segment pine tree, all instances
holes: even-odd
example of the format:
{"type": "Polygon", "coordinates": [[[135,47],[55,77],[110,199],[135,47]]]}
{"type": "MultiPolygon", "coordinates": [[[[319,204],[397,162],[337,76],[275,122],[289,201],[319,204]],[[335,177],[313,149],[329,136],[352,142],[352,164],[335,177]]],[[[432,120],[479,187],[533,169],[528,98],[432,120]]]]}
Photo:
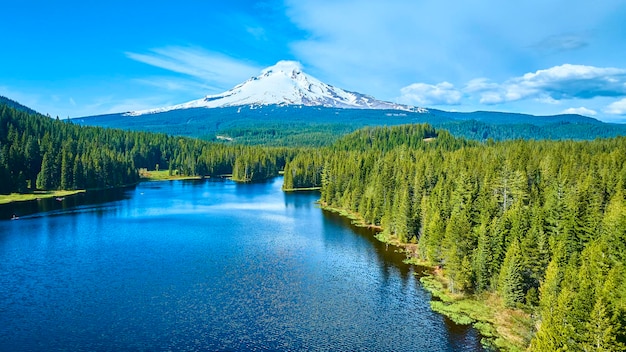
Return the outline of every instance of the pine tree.
{"type": "Polygon", "coordinates": [[[45,153],[42,161],[41,170],[37,177],[36,185],[38,189],[47,190],[52,189],[52,182],[53,162],[50,157],[49,153],[45,153]]]}
{"type": "Polygon", "coordinates": [[[522,275],[522,263],[523,259],[521,254],[520,245],[518,239],[514,239],[509,248],[500,271],[498,282],[498,290],[506,306],[513,307],[524,301],[525,294],[524,289],[524,279],[522,275]]]}
{"type": "Polygon", "coordinates": [[[586,340],[583,346],[584,351],[609,352],[616,352],[626,350],[626,346],[617,339],[621,327],[615,316],[611,313],[609,302],[605,299],[604,295],[600,295],[596,301],[591,312],[589,319],[585,326],[585,334],[586,340]]]}

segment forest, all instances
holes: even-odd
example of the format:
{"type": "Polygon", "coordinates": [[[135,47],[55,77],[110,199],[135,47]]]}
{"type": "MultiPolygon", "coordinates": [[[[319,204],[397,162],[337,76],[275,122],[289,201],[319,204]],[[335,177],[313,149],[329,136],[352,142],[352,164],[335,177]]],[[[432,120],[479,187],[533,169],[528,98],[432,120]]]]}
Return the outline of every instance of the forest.
{"type": "Polygon", "coordinates": [[[520,114],[491,112],[458,113],[429,109],[427,113],[389,110],[374,110],[327,108],[304,106],[282,106],[271,105],[248,107],[227,107],[216,109],[201,108],[176,110],[130,118],[124,114],[101,115],[74,119],[77,124],[171,134],[230,144],[261,145],[265,146],[314,147],[329,146],[346,134],[368,126],[389,126],[427,123],[438,129],[445,129],[456,137],[480,141],[520,139],[560,139],[591,140],[597,138],[608,138],[626,134],[626,125],[605,123],[578,115],[537,116],[520,114]],[[227,142],[217,136],[228,137],[227,142]]]}
{"type": "Polygon", "coordinates": [[[150,170],[161,169],[185,175],[215,176],[227,174],[237,181],[253,181],[277,175],[284,168],[285,160],[296,152],[289,149],[217,144],[195,139],[143,132],[135,132],[75,125],[70,120],[62,121],[0,104],[0,194],[8,194],[12,192],[26,193],[35,190],[64,190],[105,188],[133,184],[139,181],[138,169],[145,168],[150,170]]]}
{"type": "Polygon", "coordinates": [[[321,203],[329,207],[343,209],[360,216],[365,223],[383,228],[382,237],[393,237],[401,243],[417,243],[418,257],[431,265],[443,268],[449,291],[473,294],[492,292],[500,296],[506,306],[530,311],[536,319],[536,332],[530,343],[530,351],[621,351],[626,347],[626,188],[626,137],[581,142],[567,141],[516,141],[480,143],[456,139],[447,132],[435,130],[426,124],[384,128],[367,128],[348,135],[327,149],[297,156],[285,166],[285,188],[321,186],[321,203]]]}
{"type": "Polygon", "coordinates": [[[426,124],[416,124],[387,127],[367,127],[347,135],[324,147],[288,148],[216,143],[161,134],[82,126],[0,104],[0,194],[56,189],[85,189],[115,187],[139,182],[138,168],[165,169],[187,175],[216,176],[230,173],[235,181],[252,181],[275,176],[284,169],[284,189],[320,187],[320,205],[354,213],[365,223],[382,228],[381,237],[417,246],[417,257],[428,265],[442,269],[449,291],[473,295],[489,292],[501,298],[505,306],[530,312],[536,324],[528,348],[534,351],[626,351],[626,136],[588,141],[514,140],[481,142],[459,138],[426,124]]]}

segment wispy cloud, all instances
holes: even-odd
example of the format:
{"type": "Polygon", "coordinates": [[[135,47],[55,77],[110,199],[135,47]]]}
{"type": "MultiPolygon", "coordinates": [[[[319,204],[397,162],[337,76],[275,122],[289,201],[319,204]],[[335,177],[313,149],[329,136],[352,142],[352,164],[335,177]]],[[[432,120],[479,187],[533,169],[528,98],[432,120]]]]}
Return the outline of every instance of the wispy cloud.
{"type": "Polygon", "coordinates": [[[134,79],[133,81],[140,84],[150,86],[167,91],[175,91],[190,92],[194,93],[199,91],[208,92],[214,92],[224,88],[201,82],[194,79],[190,79],[175,77],[151,76],[153,77],[147,77],[134,79]]]}
{"type": "Polygon", "coordinates": [[[447,82],[443,82],[436,85],[433,85],[421,83],[414,83],[401,89],[401,97],[398,98],[398,102],[406,104],[423,106],[434,105],[455,105],[460,103],[463,94],[451,84],[447,82]]]}
{"type": "Polygon", "coordinates": [[[559,35],[551,35],[545,38],[532,46],[537,50],[545,52],[560,52],[581,49],[588,46],[589,42],[587,36],[583,34],[563,34],[559,35]]]}
{"type": "Polygon", "coordinates": [[[170,71],[191,77],[209,86],[224,88],[229,88],[233,85],[239,82],[257,74],[261,69],[257,66],[244,60],[236,59],[219,53],[211,52],[200,48],[190,47],[164,47],[150,50],[148,53],[141,53],[127,52],[126,55],[130,58],[134,60],[170,71]]]}

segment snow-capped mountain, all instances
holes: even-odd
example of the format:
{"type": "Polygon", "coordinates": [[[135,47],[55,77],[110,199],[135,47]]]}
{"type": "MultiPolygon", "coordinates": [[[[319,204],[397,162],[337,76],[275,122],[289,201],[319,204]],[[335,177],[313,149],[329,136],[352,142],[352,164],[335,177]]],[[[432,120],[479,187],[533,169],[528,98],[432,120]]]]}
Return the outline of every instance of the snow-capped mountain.
{"type": "Polygon", "coordinates": [[[130,112],[125,115],[132,116],[165,112],[174,110],[194,108],[211,108],[241,106],[272,105],[293,105],[316,106],[340,108],[367,109],[380,109],[401,110],[419,112],[427,112],[426,109],[377,100],[370,96],[355,92],[347,91],[324,83],[319,80],[304,73],[299,63],[292,61],[280,61],[275,65],[264,69],[259,76],[251,78],[246,81],[223,93],[215,95],[210,95],[200,99],[177,105],[154,109],[130,112]]]}

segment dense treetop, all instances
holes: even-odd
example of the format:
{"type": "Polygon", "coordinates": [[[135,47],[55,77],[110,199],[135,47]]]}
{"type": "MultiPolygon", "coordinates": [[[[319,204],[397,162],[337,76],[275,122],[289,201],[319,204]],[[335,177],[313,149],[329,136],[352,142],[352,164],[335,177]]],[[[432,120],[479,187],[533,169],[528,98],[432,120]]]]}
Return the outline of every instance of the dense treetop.
{"type": "Polygon", "coordinates": [[[70,121],[60,121],[0,104],[0,193],[21,192],[37,189],[85,189],[113,187],[138,182],[138,168],[156,169],[169,169],[184,175],[211,175],[232,174],[235,180],[248,181],[275,176],[284,166],[286,157],[294,152],[286,149],[254,147],[238,145],[230,146],[186,138],[143,132],[133,132],[75,125],[70,121]]]}
{"type": "Polygon", "coordinates": [[[393,237],[404,243],[418,243],[418,255],[425,261],[442,267],[451,291],[471,293],[492,292],[500,296],[506,305],[533,311],[538,318],[538,329],[530,345],[532,350],[541,351],[571,350],[618,351],[626,347],[626,171],[626,137],[588,141],[514,141],[477,144],[454,139],[447,133],[423,125],[365,129],[347,136],[326,149],[305,155],[301,153],[285,166],[285,187],[321,186],[321,204],[357,213],[368,223],[383,228],[382,236],[393,237]]]}

